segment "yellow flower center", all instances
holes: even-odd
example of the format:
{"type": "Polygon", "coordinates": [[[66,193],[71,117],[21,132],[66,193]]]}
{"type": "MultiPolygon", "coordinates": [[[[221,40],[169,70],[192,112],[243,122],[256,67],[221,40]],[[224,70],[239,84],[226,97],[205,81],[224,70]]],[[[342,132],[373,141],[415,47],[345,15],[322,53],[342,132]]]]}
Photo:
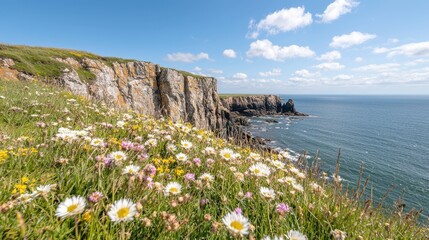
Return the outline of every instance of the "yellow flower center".
{"type": "Polygon", "coordinates": [[[254,173],[256,174],[260,173],[260,170],[258,169],[254,169],[254,173]]]}
{"type": "Polygon", "coordinates": [[[117,213],[118,217],[122,219],[123,218],[127,217],[129,213],[129,208],[127,207],[123,208],[122,208],[117,211],[117,213]]]}
{"type": "Polygon", "coordinates": [[[227,159],[231,158],[231,154],[229,153],[225,153],[224,156],[225,159],[227,159]]]}
{"type": "Polygon", "coordinates": [[[230,225],[233,229],[238,230],[240,231],[244,229],[244,227],[242,223],[238,221],[232,221],[230,224],[230,225]]]}
{"type": "Polygon", "coordinates": [[[67,212],[71,213],[72,212],[79,206],[76,204],[74,204],[67,207],[67,212]]]}
{"type": "Polygon", "coordinates": [[[170,187],[170,192],[173,193],[178,193],[179,192],[178,188],[174,187],[172,187],[171,189],[170,187]]]}
{"type": "Polygon", "coordinates": [[[122,156],[120,155],[116,155],[115,158],[117,160],[121,160],[122,158],[122,156]]]}

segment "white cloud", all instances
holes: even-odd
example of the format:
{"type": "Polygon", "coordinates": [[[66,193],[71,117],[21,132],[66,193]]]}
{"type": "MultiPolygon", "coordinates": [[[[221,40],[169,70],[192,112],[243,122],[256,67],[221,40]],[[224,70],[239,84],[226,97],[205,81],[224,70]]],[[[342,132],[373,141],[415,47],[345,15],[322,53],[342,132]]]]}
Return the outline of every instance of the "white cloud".
{"type": "Polygon", "coordinates": [[[250,44],[250,48],[247,52],[248,57],[262,57],[271,60],[280,61],[284,60],[288,58],[305,57],[311,57],[316,54],[308,47],[304,47],[295,45],[287,46],[282,47],[277,45],[273,45],[271,41],[265,39],[263,40],[258,40],[250,44]]]}
{"type": "Polygon", "coordinates": [[[206,53],[202,52],[198,54],[187,53],[177,52],[179,53],[175,53],[169,54],[167,55],[167,59],[170,61],[184,62],[188,62],[187,63],[196,61],[201,60],[210,60],[209,55],[206,53]]]}
{"type": "Polygon", "coordinates": [[[397,43],[399,42],[399,39],[395,38],[392,38],[388,39],[389,44],[390,43],[394,43],[392,44],[397,43]]]}
{"type": "Polygon", "coordinates": [[[429,41],[425,42],[421,42],[405,44],[397,47],[391,48],[376,48],[372,51],[375,53],[387,53],[387,56],[392,57],[392,56],[401,55],[418,57],[425,56],[429,56],[429,41]]]}
{"type": "Polygon", "coordinates": [[[234,74],[233,77],[235,79],[247,79],[248,75],[247,77],[247,74],[243,73],[239,73],[241,72],[234,74]]]}
{"type": "Polygon", "coordinates": [[[364,59],[361,57],[356,57],[355,60],[355,62],[362,62],[364,59]]]}
{"type": "Polygon", "coordinates": [[[347,48],[352,46],[361,44],[369,40],[376,38],[376,35],[372,34],[358,32],[354,31],[349,34],[346,34],[338,36],[334,36],[331,43],[330,44],[331,47],[338,48],[347,48]]]}
{"type": "Polygon", "coordinates": [[[358,71],[369,72],[367,71],[378,72],[397,71],[401,65],[397,63],[386,63],[382,64],[371,64],[359,67],[354,69],[354,70],[358,71]]]}
{"type": "Polygon", "coordinates": [[[348,80],[353,79],[353,75],[339,74],[341,75],[334,76],[333,79],[334,80],[348,80]]]}
{"type": "Polygon", "coordinates": [[[209,72],[215,74],[223,74],[223,70],[217,69],[209,69],[209,72]]]}
{"type": "Polygon", "coordinates": [[[338,51],[337,51],[333,50],[335,51],[331,51],[321,55],[318,59],[318,60],[325,61],[332,61],[336,60],[341,59],[341,53],[338,51]]]}
{"type": "Polygon", "coordinates": [[[316,77],[320,75],[318,72],[313,73],[309,71],[306,69],[303,69],[295,71],[294,75],[299,77],[302,78],[311,78],[316,77]]]}
{"type": "Polygon", "coordinates": [[[344,68],[346,66],[339,64],[341,63],[335,62],[325,62],[327,63],[322,63],[318,65],[314,66],[317,68],[321,70],[339,70],[344,68]]]}
{"type": "Polygon", "coordinates": [[[200,67],[196,66],[194,69],[194,71],[201,72],[203,69],[200,67]]]}
{"type": "Polygon", "coordinates": [[[237,57],[236,52],[232,49],[226,49],[223,51],[223,55],[226,57],[231,58],[235,58],[237,57]]]}
{"type": "Polygon", "coordinates": [[[293,30],[304,27],[312,23],[312,13],[306,12],[304,7],[295,7],[297,8],[282,9],[268,15],[258,23],[256,23],[252,20],[249,25],[251,29],[257,29],[248,35],[248,36],[252,38],[256,38],[261,31],[265,31],[269,34],[276,34],[280,32],[285,32],[293,30]]]}
{"type": "Polygon", "coordinates": [[[271,71],[263,72],[259,72],[259,75],[263,77],[276,76],[282,75],[281,74],[281,69],[277,68],[273,69],[271,71]]]}
{"type": "Polygon", "coordinates": [[[353,8],[359,5],[359,2],[352,0],[335,0],[335,1],[328,5],[323,14],[317,14],[316,16],[320,18],[322,22],[327,23],[328,23],[339,18],[340,16],[345,14],[351,12],[352,8],[353,8]]]}

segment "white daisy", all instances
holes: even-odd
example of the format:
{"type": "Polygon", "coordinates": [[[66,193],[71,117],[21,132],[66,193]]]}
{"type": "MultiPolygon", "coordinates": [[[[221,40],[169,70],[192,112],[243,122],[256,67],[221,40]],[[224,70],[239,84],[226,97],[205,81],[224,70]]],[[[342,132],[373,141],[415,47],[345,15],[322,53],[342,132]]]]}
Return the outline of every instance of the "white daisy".
{"type": "Polygon", "coordinates": [[[290,230],[286,235],[289,240],[307,240],[307,237],[305,235],[298,231],[294,230],[290,230]]]}
{"type": "Polygon", "coordinates": [[[233,150],[232,150],[228,148],[225,148],[221,150],[220,153],[221,156],[224,160],[229,161],[231,159],[233,159],[234,155],[234,154],[233,150]]]}
{"type": "Polygon", "coordinates": [[[275,236],[272,238],[268,236],[266,236],[261,240],[284,240],[284,238],[280,236],[275,236]]]}
{"type": "Polygon", "coordinates": [[[36,192],[40,194],[45,195],[49,193],[51,191],[52,185],[48,184],[49,185],[43,185],[39,186],[36,188],[36,192]]]}
{"type": "Polygon", "coordinates": [[[181,193],[181,189],[182,187],[179,183],[175,182],[171,182],[167,184],[164,190],[165,194],[165,195],[169,196],[167,195],[173,194],[171,195],[176,195],[181,193]]]}
{"type": "Polygon", "coordinates": [[[125,122],[123,121],[117,121],[116,126],[119,128],[123,128],[125,126],[125,122]]]}
{"type": "Polygon", "coordinates": [[[277,160],[273,160],[275,161],[272,161],[272,165],[278,169],[284,169],[285,165],[286,164],[282,162],[277,160]]]}
{"type": "Polygon", "coordinates": [[[64,218],[82,213],[84,211],[86,204],[86,199],[80,196],[74,196],[72,197],[67,199],[59,205],[56,211],[55,216],[62,218],[64,218]]]}
{"type": "Polygon", "coordinates": [[[271,172],[270,173],[270,168],[266,165],[262,163],[257,163],[253,165],[249,168],[249,170],[254,176],[261,177],[267,177],[269,176],[271,172]]]}
{"type": "Polygon", "coordinates": [[[302,185],[298,183],[293,183],[292,186],[294,189],[300,192],[304,192],[304,189],[302,185]]]}
{"type": "Polygon", "coordinates": [[[249,157],[254,160],[256,161],[260,160],[261,156],[259,154],[255,153],[254,154],[253,152],[249,154],[249,157]]]}
{"type": "Polygon", "coordinates": [[[281,183],[285,183],[291,185],[295,183],[296,183],[296,179],[292,177],[283,177],[285,178],[281,178],[277,180],[281,183]]]}
{"type": "Polygon", "coordinates": [[[154,147],[157,145],[157,139],[153,138],[149,139],[144,143],[144,145],[154,147]]]}
{"type": "Polygon", "coordinates": [[[249,234],[249,227],[250,225],[248,219],[241,214],[237,214],[236,212],[232,212],[225,215],[222,220],[230,232],[234,235],[245,235],[249,234]]]}
{"type": "Polygon", "coordinates": [[[178,153],[177,155],[176,153],[176,159],[181,162],[186,162],[187,160],[188,159],[186,154],[182,153],[178,153]]]}
{"type": "Polygon", "coordinates": [[[212,147],[206,147],[203,151],[204,154],[208,155],[212,155],[216,153],[215,149],[212,147]]]}
{"type": "Polygon", "coordinates": [[[123,167],[122,173],[123,175],[127,175],[127,174],[131,175],[135,175],[139,173],[140,167],[136,165],[129,165],[124,168],[123,167]]]}
{"type": "Polygon", "coordinates": [[[206,173],[202,174],[199,178],[200,179],[203,181],[209,182],[213,182],[214,178],[210,173],[206,173]]]}
{"type": "Polygon", "coordinates": [[[182,140],[181,143],[182,148],[187,149],[191,149],[193,145],[190,141],[184,140],[182,140]]]}
{"type": "Polygon", "coordinates": [[[90,145],[94,147],[102,147],[104,146],[104,142],[103,139],[99,138],[95,138],[91,140],[90,145]]]}
{"type": "Polygon", "coordinates": [[[260,192],[261,196],[268,200],[272,200],[274,199],[276,194],[275,193],[273,189],[262,187],[260,187],[260,192]]]}
{"type": "Polygon", "coordinates": [[[115,163],[117,165],[121,165],[123,161],[125,161],[127,158],[126,154],[124,152],[120,151],[114,151],[116,152],[112,152],[110,155],[115,163]]]}
{"type": "Polygon", "coordinates": [[[120,222],[124,222],[133,220],[134,217],[137,212],[136,206],[137,205],[130,200],[126,199],[121,199],[116,201],[115,202],[111,208],[108,213],[108,215],[111,220],[112,221],[116,223],[120,222]]]}

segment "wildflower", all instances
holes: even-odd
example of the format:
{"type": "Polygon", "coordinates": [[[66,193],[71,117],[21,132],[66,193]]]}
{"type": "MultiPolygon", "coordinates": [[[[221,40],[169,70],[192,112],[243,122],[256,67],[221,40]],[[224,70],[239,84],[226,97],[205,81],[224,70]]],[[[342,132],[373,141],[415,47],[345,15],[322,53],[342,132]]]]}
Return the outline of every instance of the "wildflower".
{"type": "Polygon", "coordinates": [[[204,216],[204,220],[209,221],[211,220],[211,215],[209,214],[205,214],[204,216]]]}
{"type": "Polygon", "coordinates": [[[271,162],[274,167],[277,167],[275,168],[282,170],[280,169],[284,169],[285,165],[283,162],[276,160],[275,160],[271,162]]]}
{"type": "Polygon", "coordinates": [[[235,208],[234,211],[236,213],[242,215],[242,209],[240,208],[235,208]]]}
{"type": "Polygon", "coordinates": [[[36,189],[37,193],[39,193],[43,195],[47,195],[50,192],[53,185],[47,184],[49,185],[42,185],[37,187],[36,189]]]}
{"type": "Polygon", "coordinates": [[[247,218],[242,215],[235,212],[232,212],[225,215],[222,220],[223,222],[231,233],[233,235],[239,235],[237,236],[245,235],[249,234],[249,222],[247,218]]]}
{"type": "Polygon", "coordinates": [[[172,153],[173,151],[174,153],[177,149],[177,148],[174,144],[168,144],[167,146],[167,150],[172,153]]]}
{"type": "Polygon", "coordinates": [[[268,200],[273,200],[275,197],[275,193],[273,189],[266,188],[264,187],[260,187],[260,192],[261,196],[268,200]]]}
{"type": "Polygon", "coordinates": [[[233,150],[232,150],[228,148],[225,148],[221,150],[220,153],[221,157],[225,160],[228,161],[232,159],[233,159],[234,154],[233,150]]]}
{"type": "Polygon", "coordinates": [[[330,232],[332,233],[330,233],[332,236],[334,240],[345,240],[346,236],[347,238],[347,233],[343,231],[336,229],[330,232]]]}
{"type": "Polygon", "coordinates": [[[262,163],[259,163],[252,165],[249,169],[249,171],[254,175],[258,177],[267,177],[269,176],[271,172],[270,173],[270,168],[266,165],[262,163]]]}
{"type": "Polygon", "coordinates": [[[82,213],[84,210],[86,205],[86,201],[83,197],[79,196],[74,196],[70,198],[68,198],[59,205],[56,211],[55,216],[62,218],[62,219],[67,217],[76,215],[82,213]]]}
{"type": "Polygon", "coordinates": [[[135,175],[139,172],[140,168],[139,166],[135,165],[130,165],[126,166],[122,171],[122,174],[125,175],[135,175]]]}
{"type": "Polygon", "coordinates": [[[175,182],[171,182],[167,184],[164,190],[165,191],[165,195],[167,195],[167,196],[171,194],[174,195],[180,194],[181,193],[181,189],[182,187],[179,183],[175,182]]]}
{"type": "Polygon", "coordinates": [[[203,181],[207,182],[211,183],[209,182],[213,182],[214,178],[210,173],[206,173],[202,174],[199,178],[200,179],[203,181]]]}
{"type": "Polygon", "coordinates": [[[234,175],[237,180],[241,182],[245,181],[244,180],[244,174],[240,172],[234,172],[234,175]]]}
{"type": "Polygon", "coordinates": [[[250,192],[246,192],[244,195],[245,198],[247,199],[251,199],[253,194],[250,192]]]}
{"type": "Polygon", "coordinates": [[[292,183],[292,187],[296,190],[300,192],[304,192],[304,189],[302,185],[298,183],[294,183],[293,185],[292,183]]]}
{"type": "Polygon", "coordinates": [[[97,191],[95,192],[93,192],[88,198],[90,202],[96,203],[102,199],[103,195],[101,192],[97,191]]]}
{"type": "Polygon", "coordinates": [[[157,139],[152,138],[150,139],[149,139],[146,141],[144,145],[154,147],[157,145],[157,139]]]}
{"type": "Polygon", "coordinates": [[[255,153],[251,152],[253,153],[250,153],[249,157],[254,160],[256,161],[260,160],[261,156],[259,154],[255,153]]]}
{"type": "Polygon", "coordinates": [[[117,152],[112,152],[110,155],[110,156],[113,160],[116,165],[121,165],[123,161],[125,161],[127,158],[126,154],[124,152],[120,151],[115,151],[117,152]]]}
{"type": "Polygon", "coordinates": [[[194,158],[193,161],[195,165],[199,167],[200,165],[201,167],[201,160],[198,158],[194,158]]]}
{"type": "Polygon", "coordinates": [[[292,177],[286,177],[278,179],[278,182],[282,183],[286,183],[290,185],[294,184],[296,183],[296,179],[292,177]]]}
{"type": "Polygon", "coordinates": [[[124,121],[117,121],[116,126],[119,128],[123,129],[126,124],[124,121]]]}
{"type": "Polygon", "coordinates": [[[298,231],[294,230],[290,230],[286,235],[289,240],[307,240],[307,237],[305,235],[298,231]]]}
{"type": "Polygon", "coordinates": [[[34,193],[25,193],[20,195],[17,199],[19,202],[25,203],[30,202],[35,198],[39,195],[38,194],[37,192],[32,192],[34,193]]]}
{"type": "Polygon", "coordinates": [[[287,204],[283,203],[281,203],[277,205],[276,208],[276,212],[280,214],[282,216],[283,216],[287,213],[290,212],[290,208],[287,204]]]}
{"type": "Polygon", "coordinates": [[[95,138],[91,140],[90,145],[94,147],[102,147],[104,146],[104,142],[103,139],[99,138],[95,138]]]}
{"type": "Polygon", "coordinates": [[[266,236],[261,240],[283,240],[285,239],[281,236],[275,236],[272,238],[268,236],[266,236]]]}
{"type": "Polygon", "coordinates": [[[190,149],[194,146],[193,145],[190,141],[184,140],[182,140],[181,143],[182,148],[189,150],[190,149]]]}
{"type": "Polygon", "coordinates": [[[185,181],[191,182],[195,180],[195,174],[189,173],[185,174],[184,177],[185,181]]]}
{"type": "Polygon", "coordinates": [[[120,199],[114,203],[111,209],[109,210],[108,215],[111,220],[112,221],[116,223],[121,222],[132,221],[137,212],[136,208],[136,204],[134,204],[131,200],[125,199],[120,199]]]}
{"type": "Polygon", "coordinates": [[[202,152],[206,155],[214,155],[216,152],[214,148],[212,147],[206,147],[202,152]]]}
{"type": "Polygon", "coordinates": [[[187,160],[187,155],[183,153],[180,153],[176,154],[176,159],[181,162],[186,162],[187,160]]]}
{"type": "Polygon", "coordinates": [[[92,218],[92,216],[91,211],[87,211],[82,215],[82,219],[87,222],[90,222],[92,218]]]}

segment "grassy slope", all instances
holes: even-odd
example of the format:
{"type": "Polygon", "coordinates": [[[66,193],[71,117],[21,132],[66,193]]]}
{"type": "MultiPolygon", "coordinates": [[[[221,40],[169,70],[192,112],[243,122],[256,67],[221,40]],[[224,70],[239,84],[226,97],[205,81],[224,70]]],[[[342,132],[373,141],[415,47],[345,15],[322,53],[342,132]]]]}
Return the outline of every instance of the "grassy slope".
{"type": "MultiPolygon", "coordinates": [[[[111,67],[114,62],[123,63],[133,61],[135,60],[110,57],[103,57],[88,52],[65,49],[40,47],[22,46],[0,44],[0,58],[10,58],[14,60],[16,64],[12,67],[21,72],[47,80],[51,80],[62,75],[62,70],[65,68],[71,68],[67,64],[57,61],[53,58],[73,58],[80,62],[84,58],[94,59],[102,61],[107,65],[111,67]]],[[[95,75],[86,69],[81,68],[76,70],[81,80],[89,82],[95,79],[95,75]]],[[[202,77],[191,73],[183,71],[178,71],[185,76],[192,76],[197,78],[202,77]]]]}
{"type": "Polygon", "coordinates": [[[340,185],[312,177],[311,169],[301,169],[302,177],[290,171],[293,165],[278,156],[264,153],[261,160],[256,160],[249,155],[251,150],[230,145],[206,132],[194,130],[187,132],[167,121],[155,120],[129,112],[134,117],[127,121],[123,113],[113,112],[98,105],[90,104],[85,100],[40,84],[0,81],[0,151],[7,152],[7,157],[0,156],[0,239],[68,239],[72,238],[91,239],[117,239],[124,235],[133,239],[201,239],[226,239],[230,235],[222,223],[222,217],[239,206],[254,228],[251,235],[259,239],[265,236],[282,235],[293,229],[301,231],[310,239],[331,239],[330,232],[335,229],[346,231],[349,239],[357,239],[359,235],[365,239],[423,239],[429,235],[427,229],[417,226],[414,220],[399,212],[389,215],[344,195],[340,185]],[[146,182],[122,174],[122,167],[132,163],[143,168],[149,164],[157,166],[157,173],[153,176],[153,181],[164,186],[172,180],[183,185],[182,194],[175,196],[166,196],[155,188],[148,188],[146,182]],[[88,204],[85,209],[85,213],[62,220],[54,216],[57,206],[68,197],[79,195],[87,198],[93,191],[101,191],[105,196],[100,202],[88,204]],[[128,198],[143,205],[134,220],[123,224],[114,224],[106,214],[111,204],[121,198],[128,198]],[[106,156],[111,152],[121,150],[121,142],[129,140],[143,145],[148,139],[156,139],[157,143],[152,146],[146,146],[143,152],[124,150],[128,157],[123,166],[108,167],[96,160],[98,156],[106,156]],[[54,138],[60,126],[79,130],[91,127],[89,139],[81,139],[70,143],[54,138]],[[267,179],[246,175],[243,182],[238,181],[234,172],[245,173],[255,162],[262,162],[270,166],[272,173],[267,179]],[[56,188],[45,196],[39,196],[30,202],[17,204],[18,192],[29,193],[42,184],[56,184],[56,188]],[[182,174],[193,173],[198,177],[207,172],[215,176],[211,187],[201,186],[201,182],[186,183],[182,174]],[[242,156],[239,161],[222,161],[218,150],[229,147],[242,156]],[[302,193],[285,183],[279,183],[278,179],[287,176],[293,177],[305,188],[302,193]],[[259,191],[260,186],[272,188],[277,192],[275,200],[268,201],[261,197],[259,191]],[[281,202],[286,203],[293,209],[282,218],[275,210],[276,205],[281,202]],[[168,230],[168,222],[162,217],[176,215],[178,230],[168,230]],[[89,140],[96,137],[101,138],[108,144],[104,147],[91,147],[89,140]],[[175,161],[174,157],[177,152],[184,152],[189,157],[186,164],[175,161]],[[276,158],[287,164],[283,170],[276,170],[271,163],[276,158]],[[201,152],[207,146],[215,147],[216,155],[206,156],[201,152]],[[190,140],[194,146],[188,150],[181,147],[180,140],[190,140]],[[322,191],[313,191],[310,185],[314,181],[323,187],[322,191]],[[124,128],[115,127],[118,120],[124,120],[126,124],[124,128]],[[178,149],[171,153],[167,148],[167,144],[174,144],[178,149]],[[252,199],[246,199],[241,195],[246,192],[254,193],[252,199]],[[195,157],[201,159],[201,167],[192,162],[195,157]],[[216,160],[212,166],[206,165],[209,158],[216,160]],[[60,158],[67,159],[68,163],[58,163],[60,158]],[[208,204],[201,205],[202,199],[208,199],[208,204]],[[149,159],[139,158],[145,152],[149,159]],[[212,220],[204,220],[208,213],[212,220]],[[172,140],[165,139],[165,135],[170,135],[172,140]],[[104,127],[106,122],[114,127],[104,127]],[[214,231],[216,224],[222,227],[214,231]],[[43,123],[47,127],[38,127],[43,123]]]}

